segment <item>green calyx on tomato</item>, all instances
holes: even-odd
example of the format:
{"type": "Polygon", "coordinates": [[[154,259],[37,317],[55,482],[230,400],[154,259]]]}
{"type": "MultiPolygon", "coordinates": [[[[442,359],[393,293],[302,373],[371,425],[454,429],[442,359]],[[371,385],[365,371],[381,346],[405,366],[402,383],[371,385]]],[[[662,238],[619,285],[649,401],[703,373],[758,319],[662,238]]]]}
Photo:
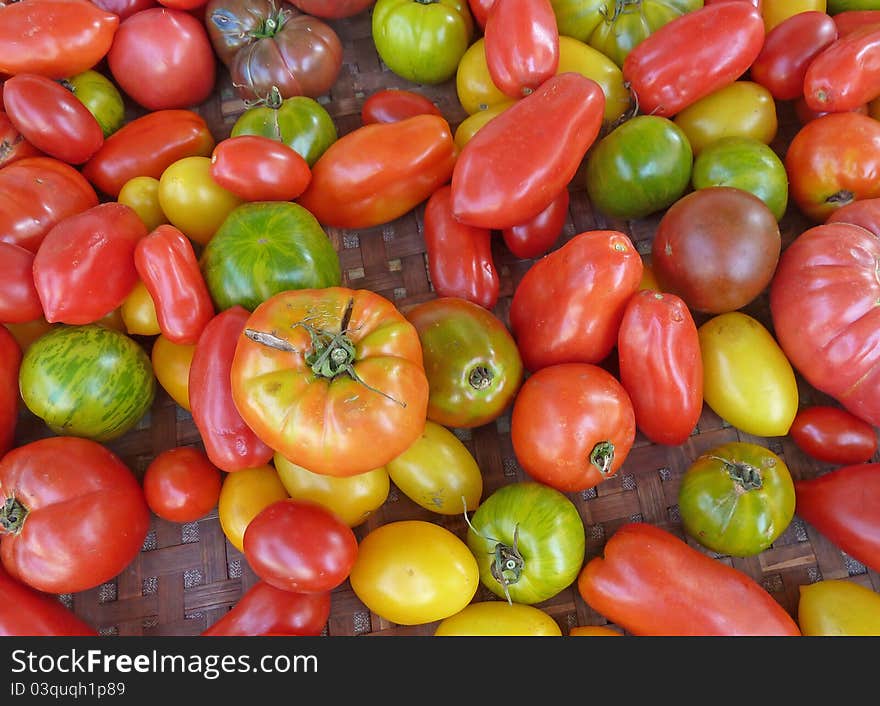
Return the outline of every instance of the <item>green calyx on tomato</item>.
{"type": "Polygon", "coordinates": [[[0,532],[10,534],[18,534],[21,530],[28,513],[27,508],[13,496],[9,496],[0,509],[0,532]]]}

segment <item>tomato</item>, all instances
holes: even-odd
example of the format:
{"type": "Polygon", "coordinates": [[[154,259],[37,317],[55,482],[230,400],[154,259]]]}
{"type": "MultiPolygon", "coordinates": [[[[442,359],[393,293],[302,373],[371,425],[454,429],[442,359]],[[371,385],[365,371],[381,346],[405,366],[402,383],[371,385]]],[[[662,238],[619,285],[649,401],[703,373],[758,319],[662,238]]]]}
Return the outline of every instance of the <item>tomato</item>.
{"type": "Polygon", "coordinates": [[[56,597],[39,592],[14,579],[0,566],[0,589],[5,599],[0,605],[0,636],[97,636],[97,632],[88,624],[70,610],[56,597]]]}
{"type": "Polygon", "coordinates": [[[238,305],[250,311],[274,294],[287,290],[336,286],[341,283],[341,268],[338,255],[324,230],[310,212],[298,204],[283,202],[254,202],[240,205],[232,211],[202,251],[200,265],[211,296],[219,311],[238,305]]]}
{"type": "Polygon", "coordinates": [[[713,316],[698,328],[704,375],[704,401],[722,418],[741,431],[761,437],[783,436],[787,434],[797,412],[799,397],[796,379],[790,362],[772,335],[759,321],[739,310],[713,316]]]}
{"type": "Polygon", "coordinates": [[[498,88],[493,81],[488,68],[485,51],[485,38],[481,36],[471,43],[458,63],[455,76],[457,96],[466,113],[472,115],[499,104],[510,102],[511,98],[498,88]]]}
{"type": "Polygon", "coordinates": [[[420,520],[400,520],[385,523],[371,530],[360,542],[357,558],[349,576],[350,585],[358,599],[371,611],[385,619],[401,625],[419,625],[445,619],[459,612],[473,599],[480,582],[480,575],[476,560],[464,542],[443,526],[420,520]]]}
{"type": "Polygon", "coordinates": [[[880,463],[865,463],[839,467],[823,475],[809,479],[802,479],[795,482],[796,502],[796,513],[844,552],[874,571],[880,566],[880,484],[880,463]]]}
{"type": "Polygon", "coordinates": [[[832,212],[827,219],[826,223],[849,223],[863,227],[876,235],[880,237],[880,198],[855,201],[832,212]]]}
{"type": "Polygon", "coordinates": [[[604,136],[586,156],[586,186],[590,202],[600,211],[614,218],[629,219],[641,218],[668,207],[681,197],[689,185],[692,169],[693,151],[685,133],[673,122],[667,118],[653,115],[641,115],[626,121],[604,136]]]}
{"type": "Polygon", "coordinates": [[[119,311],[124,325],[124,332],[132,335],[155,336],[161,332],[156,314],[155,306],[149,292],[143,282],[139,280],[119,307],[119,311]]]}
{"type": "Polygon", "coordinates": [[[311,172],[308,164],[300,154],[285,144],[264,136],[243,135],[222,140],[215,148],[211,156],[210,175],[218,185],[247,201],[286,201],[295,199],[305,190],[311,178],[311,172]]]}
{"type": "Polygon", "coordinates": [[[570,193],[565,187],[548,207],[532,218],[523,223],[502,230],[502,236],[507,247],[513,255],[521,259],[532,259],[540,257],[548,253],[553,247],[562,234],[568,215],[568,209],[570,201],[570,193]]]}
{"type": "Polygon", "coordinates": [[[15,445],[15,433],[19,414],[20,400],[18,385],[22,355],[22,350],[12,333],[4,327],[0,327],[0,458],[15,445]]]}
{"type": "Polygon", "coordinates": [[[432,286],[438,296],[462,298],[490,310],[497,304],[500,287],[500,278],[494,264],[492,249],[492,231],[487,228],[468,225],[460,222],[454,217],[451,204],[451,188],[447,183],[434,191],[427,201],[423,216],[423,231],[428,269],[432,286]]]}
{"type": "Polygon", "coordinates": [[[467,3],[462,0],[376,0],[371,11],[371,34],[378,56],[392,72],[412,83],[433,85],[443,83],[455,74],[459,62],[473,38],[474,32],[473,20],[467,3]]]}
{"type": "Polygon", "coordinates": [[[0,323],[22,323],[34,320],[43,316],[43,309],[33,279],[33,269],[34,253],[12,243],[0,241],[0,323]]]}
{"type": "Polygon", "coordinates": [[[494,600],[471,603],[457,613],[439,622],[433,636],[529,636],[533,637],[546,636],[561,636],[562,632],[558,623],[546,612],[534,606],[523,604],[510,604],[494,600]]]}
{"type": "Polygon", "coordinates": [[[456,160],[456,151],[448,121],[436,115],[419,115],[401,121],[364,125],[342,136],[325,151],[312,167],[312,179],[307,189],[298,199],[298,203],[310,211],[324,225],[343,228],[367,228],[389,222],[403,215],[424,201],[439,187],[450,180],[456,160]]]}
{"type": "Polygon", "coordinates": [[[813,583],[799,586],[799,596],[797,618],[802,633],[806,636],[880,636],[880,595],[870,588],[849,580],[839,579],[825,579],[813,583]]]}
{"type": "Polygon", "coordinates": [[[46,157],[28,157],[16,161],[0,169],[0,241],[15,244],[35,253],[45,236],[51,228],[68,216],[80,213],[98,204],[98,197],[91,185],[74,167],[54,158],[46,157]]]}
{"type": "Polygon", "coordinates": [[[159,3],[155,0],[91,0],[95,5],[111,13],[118,15],[121,20],[138,11],[157,6],[159,3]]]}
{"type": "Polygon", "coordinates": [[[432,114],[442,116],[440,109],[425,95],[406,89],[387,88],[375,91],[368,96],[361,107],[361,120],[363,124],[382,122],[393,122],[420,114],[432,114]]]}
{"type": "Polygon", "coordinates": [[[637,97],[639,110],[644,114],[670,118],[698,100],[734,81],[745,72],[759,54],[764,42],[765,30],[760,12],[748,2],[723,2],[692,10],[668,22],[638,44],[627,56],[622,67],[624,77],[637,97]]]}
{"type": "Polygon", "coordinates": [[[551,77],[532,93],[518,101],[483,127],[465,146],[456,160],[451,180],[453,215],[467,225],[498,229],[518,225],[542,212],[571,181],[588,149],[597,136],[602,122],[605,98],[598,83],[577,73],[569,72],[551,77]]]}
{"type": "Polygon", "coordinates": [[[834,398],[850,412],[875,426],[880,426],[880,401],[875,393],[880,370],[876,303],[880,295],[876,271],[880,248],[877,237],[862,227],[846,223],[829,223],[805,230],[784,252],[770,288],[770,308],[775,334],[783,351],[793,365],[812,386],[834,398]]]}
{"type": "Polygon", "coordinates": [[[554,364],[566,362],[598,363],[610,354],[617,342],[617,334],[627,301],[638,287],[642,272],[642,261],[631,240],[622,232],[598,230],[577,234],[562,246],[534,263],[516,286],[509,312],[511,328],[526,369],[532,371],[554,364]]]}
{"type": "Polygon", "coordinates": [[[178,405],[188,411],[192,411],[189,399],[189,374],[195,350],[195,344],[180,344],[171,342],[163,335],[159,334],[154,341],[151,351],[151,363],[157,380],[161,386],[178,405]]]}
{"type": "Polygon", "coordinates": [[[43,155],[43,153],[24,138],[21,133],[13,124],[5,112],[0,111],[0,168],[25,157],[43,155]]]}
{"type": "MultiPolygon", "coordinates": [[[[802,126],[819,117],[830,114],[828,111],[815,111],[809,108],[806,104],[803,95],[794,100],[795,115],[802,126]]],[[[843,112],[856,112],[876,118],[869,108],[869,104],[863,104],[850,111],[843,112]]]]}
{"type": "Polygon", "coordinates": [[[721,138],[704,147],[694,161],[691,178],[692,185],[696,190],[717,186],[734,187],[751,193],[761,199],[779,222],[785,214],[788,204],[788,177],[783,161],[771,147],[755,138],[731,136],[721,138]]]}
{"type": "Polygon", "coordinates": [[[479,504],[483,489],[483,481],[480,469],[467,447],[447,428],[428,419],[420,437],[404,452],[387,463],[385,468],[391,480],[401,492],[420,506],[430,511],[443,515],[459,515],[463,512],[475,510],[479,504]]]}
{"type": "Polygon", "coordinates": [[[335,19],[350,17],[355,16],[372,5],[373,0],[296,0],[292,3],[304,13],[324,18],[335,19]]]}
{"type": "Polygon", "coordinates": [[[750,68],[750,79],[765,87],[776,100],[793,100],[802,96],[804,91],[804,78],[808,66],[817,55],[837,38],[838,31],[834,21],[827,13],[819,11],[806,11],[795,14],[781,22],[767,33],[763,47],[750,68]]]}
{"type": "Polygon", "coordinates": [[[294,463],[312,471],[337,476],[355,475],[384,465],[414,443],[425,423],[429,386],[423,366],[421,346],[417,332],[392,302],[369,290],[353,290],[343,287],[329,287],[321,289],[291,290],[273,295],[254,310],[239,338],[231,369],[232,398],[243,419],[265,443],[294,463]]]}
{"type": "Polygon", "coordinates": [[[5,501],[0,513],[0,550],[3,565],[10,575],[38,590],[55,594],[78,592],[98,586],[119,574],[140,551],[150,525],[149,511],[140,485],[131,471],[113,452],[94,441],[66,436],[57,436],[26,443],[9,452],[0,461],[0,493],[5,501]]]}
{"type": "Polygon", "coordinates": [[[798,14],[812,11],[825,12],[827,8],[826,0],[762,0],[761,12],[767,33],[786,20],[798,14]]]}
{"type": "Polygon", "coordinates": [[[243,551],[243,536],[248,524],[261,510],[276,501],[290,497],[274,466],[267,464],[244,469],[224,475],[217,505],[220,526],[229,542],[239,551],[243,551]]]}
{"type": "Polygon", "coordinates": [[[117,438],[133,428],[149,410],[155,395],[155,379],[149,357],[138,344],[125,334],[96,324],[57,327],[38,339],[29,347],[22,360],[19,380],[22,398],[27,407],[55,433],[88,438],[95,441],[104,442],[117,438]]]}
{"type": "Polygon", "coordinates": [[[159,179],[151,176],[138,176],[130,179],[123,185],[119,192],[116,200],[120,203],[126,204],[134,210],[144,223],[149,232],[164,224],[168,224],[168,220],[161,208],[158,195],[159,179]]]}
{"type": "Polygon", "coordinates": [[[64,79],[61,83],[72,92],[76,98],[80,100],[94,117],[102,129],[103,137],[107,137],[121,127],[125,120],[125,106],[122,96],[114,83],[102,74],[94,70],[90,69],[64,79]]]}
{"type": "Polygon", "coordinates": [[[878,443],[875,429],[869,424],[843,409],[827,405],[812,405],[799,410],[788,433],[800,449],[812,457],[821,461],[838,465],[848,465],[870,461],[877,449],[878,443]]]}
{"type": "Polygon", "coordinates": [[[146,468],[142,482],[146,501],[151,511],[162,519],[178,523],[193,522],[202,518],[217,505],[221,488],[222,478],[220,470],[211,463],[203,451],[193,446],[178,446],[160,452],[146,468]]]}
{"type": "Polygon", "coordinates": [[[880,62],[875,57],[880,49],[880,26],[872,23],[835,40],[825,48],[809,63],[804,78],[803,96],[808,108],[818,111],[840,112],[853,109],[878,96],[877,83],[880,78],[880,62]]]}
{"type": "Polygon", "coordinates": [[[716,186],[697,190],[682,197],[663,214],[657,228],[652,248],[652,263],[655,275],[663,290],[678,294],[693,310],[715,314],[737,310],[752,302],[772,280],[782,247],[780,228],[776,218],[765,203],[752,193],[734,187],[716,186]]]}
{"type": "Polygon", "coordinates": [[[854,9],[846,10],[835,13],[829,13],[837,29],[839,37],[843,37],[855,30],[870,24],[874,24],[880,22],[880,8],[858,10],[854,9]]]}
{"type": "Polygon", "coordinates": [[[258,576],[271,585],[284,590],[305,593],[319,593],[332,590],[346,580],[357,557],[358,543],[352,529],[328,509],[313,502],[290,498],[274,502],[263,509],[252,519],[244,533],[243,544],[245,558],[258,576]]]}
{"type": "Polygon", "coordinates": [[[207,324],[199,338],[190,365],[188,389],[193,421],[199,432],[209,459],[223,471],[232,472],[263,465],[271,460],[274,450],[265,444],[243,420],[233,401],[230,380],[230,372],[238,338],[245,326],[250,312],[239,306],[234,306],[219,313],[207,324]]]}
{"type": "Polygon", "coordinates": [[[317,636],[321,634],[329,618],[331,605],[331,592],[301,593],[278,589],[263,581],[258,581],[243,594],[228,612],[202,632],[202,636],[251,636],[271,634],[317,636]]]}
{"type": "Polygon", "coordinates": [[[466,143],[489,121],[512,105],[515,101],[511,100],[497,104],[468,116],[460,122],[454,133],[454,142],[459,151],[463,148],[466,143]]]}
{"type": "Polygon", "coordinates": [[[571,628],[568,633],[569,636],[623,636],[623,633],[610,627],[598,625],[600,626],[576,626],[571,628]]]}
{"type": "Polygon", "coordinates": [[[799,636],[800,632],[796,623],[780,604],[746,573],[725,564],[692,547],[668,531],[649,523],[638,522],[622,525],[605,543],[603,557],[596,557],[587,562],[579,575],[577,585],[579,594],[590,607],[634,635],[657,636],[799,636]]]}
{"type": "Polygon", "coordinates": [[[93,67],[108,53],[120,22],[119,17],[85,0],[24,0],[0,6],[0,72],[12,75],[25,72],[38,74],[57,79],[72,75],[93,67]]]}
{"type": "Polygon", "coordinates": [[[150,111],[189,108],[205,101],[214,89],[216,70],[215,58],[205,25],[198,18],[183,10],[156,6],[134,14],[121,21],[107,56],[108,65],[114,80],[121,90],[135,102],[150,111]]]}
{"type": "Polygon", "coordinates": [[[50,324],[42,317],[30,321],[18,324],[4,324],[4,327],[11,333],[18,344],[22,352],[26,351],[32,343],[44,334],[53,329],[61,326],[61,324],[50,324]]]}
{"type": "Polygon", "coordinates": [[[316,473],[292,463],[279,454],[275,454],[274,463],[279,478],[290,497],[300,500],[314,502],[330,511],[349,527],[356,527],[366,521],[387,499],[390,488],[389,473],[382,467],[349,477],[338,477],[316,473]]]}

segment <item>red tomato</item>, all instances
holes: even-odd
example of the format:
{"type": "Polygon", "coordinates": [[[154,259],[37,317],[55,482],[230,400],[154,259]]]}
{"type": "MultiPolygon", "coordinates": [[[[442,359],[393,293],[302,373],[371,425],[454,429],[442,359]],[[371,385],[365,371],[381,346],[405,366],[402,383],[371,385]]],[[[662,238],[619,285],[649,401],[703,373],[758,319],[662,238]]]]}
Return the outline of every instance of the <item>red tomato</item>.
{"type": "Polygon", "coordinates": [[[684,443],[695,427],[703,408],[703,368],[697,327],[685,302],[674,294],[641,289],[629,299],[619,328],[618,339],[619,378],[632,401],[637,427],[654,443],[676,446],[684,443]]]}
{"type": "Polygon", "coordinates": [[[96,631],[61,603],[57,597],[41,593],[14,579],[0,566],[0,595],[4,596],[0,604],[0,636],[97,636],[96,631]]]}
{"type": "Polygon", "coordinates": [[[108,201],[81,213],[67,217],[48,233],[36,254],[33,265],[34,283],[41,302],[46,320],[51,323],[82,324],[95,322],[120,306],[139,280],[134,261],[134,252],[139,240],[147,234],[146,228],[133,209],[123,204],[108,201]]]}
{"type": "Polygon", "coordinates": [[[628,237],[617,231],[588,231],[575,236],[560,248],[534,263],[516,287],[510,307],[510,324],[526,368],[531,371],[554,364],[570,362],[599,363],[610,354],[617,342],[617,334],[627,301],[639,286],[643,268],[641,257],[628,237]]]}
{"type": "Polygon", "coordinates": [[[789,431],[791,437],[802,451],[818,460],[839,465],[849,465],[869,461],[876,451],[878,443],[875,429],[869,424],[843,409],[837,407],[822,405],[815,405],[799,410],[789,431]]]}
{"type": "Polygon", "coordinates": [[[761,12],[749,2],[720,2],[686,13],[665,24],[647,37],[629,52],[622,66],[624,79],[636,95],[640,113],[670,117],[702,98],[731,83],[744,73],[758,56],[765,38],[765,28],[761,12]]]}
{"type": "MultiPolygon", "coordinates": [[[[25,157],[43,155],[43,153],[24,138],[20,132],[13,124],[5,112],[0,111],[0,168],[25,157]]],[[[2,98],[0,98],[0,105],[2,105],[2,98]]]]}
{"type": "Polygon", "coordinates": [[[77,437],[55,436],[18,446],[0,460],[0,495],[6,500],[0,512],[0,553],[4,567],[12,576],[38,590],[57,594],[83,591],[99,585],[118,575],[139,553],[150,525],[150,515],[141,486],[129,468],[111,451],[97,442],[77,437]]]}
{"type": "Polygon", "coordinates": [[[289,201],[298,198],[305,190],[311,179],[311,170],[306,160],[288,145],[275,139],[257,135],[241,135],[224,139],[216,145],[211,156],[210,176],[222,187],[247,201],[289,201]]]}
{"type": "MultiPolygon", "coordinates": [[[[830,114],[830,111],[815,111],[808,107],[803,96],[802,94],[794,100],[794,107],[796,116],[800,124],[803,125],[822,116],[830,114]]],[[[869,115],[869,108],[868,104],[863,104],[850,111],[844,111],[860,113],[864,115],[869,115]]]]}
{"type": "Polygon", "coordinates": [[[248,525],[243,538],[244,555],[256,574],[271,585],[284,590],[305,593],[320,593],[334,589],[347,579],[358,553],[358,542],[352,529],[328,509],[316,503],[288,498],[272,503],[257,514],[248,525]]]}
{"type": "Polygon", "coordinates": [[[468,0],[468,4],[474,19],[481,29],[485,29],[486,23],[489,13],[495,2],[495,0],[468,0]]]}
{"type": "Polygon", "coordinates": [[[837,39],[820,52],[809,64],[804,77],[803,94],[807,106],[813,110],[820,111],[838,112],[851,110],[878,96],[880,84],[880,25],[868,25],[837,39]]]}
{"type": "Polygon", "coordinates": [[[854,201],[832,212],[825,223],[848,223],[860,226],[880,237],[880,197],[876,198],[854,201]]]}
{"type": "Polygon", "coordinates": [[[193,522],[200,519],[217,506],[222,483],[222,472],[212,464],[204,452],[194,447],[182,446],[165,450],[155,457],[146,469],[143,479],[143,487],[147,504],[153,513],[166,520],[179,523],[193,522]]]}
{"type": "Polygon", "coordinates": [[[564,492],[578,492],[595,486],[617,473],[634,443],[636,427],[632,402],[620,382],[605,369],[585,362],[546,366],[526,379],[515,399],[511,419],[511,438],[515,454],[522,467],[533,479],[564,492]]]}
{"type": "Polygon", "coordinates": [[[570,201],[569,191],[566,187],[559,194],[545,209],[532,218],[523,223],[503,229],[502,236],[507,247],[514,256],[521,259],[531,259],[540,257],[549,252],[561,235],[568,216],[568,209],[570,201]]]}
{"type": "Polygon", "coordinates": [[[275,634],[316,636],[321,634],[330,614],[331,592],[311,593],[299,593],[278,589],[263,581],[258,581],[241,596],[232,609],[203,632],[202,636],[253,636],[275,634]]]}
{"type": "Polygon", "coordinates": [[[188,108],[207,100],[214,88],[216,73],[216,58],[204,23],[186,11],[156,6],[134,14],[121,22],[107,56],[108,65],[116,84],[134,101],[151,111],[188,108]]]}
{"type": "Polygon", "coordinates": [[[491,245],[492,230],[462,224],[453,217],[451,207],[451,188],[447,184],[433,192],[426,205],[424,215],[424,236],[428,266],[432,284],[439,297],[461,297],[491,310],[497,302],[500,288],[500,279],[493,260],[491,245]]]}
{"type": "Polygon", "coordinates": [[[15,338],[5,326],[0,326],[0,458],[14,446],[16,429],[21,400],[19,390],[19,371],[22,358],[22,350],[15,338]]]}
{"type": "Polygon", "coordinates": [[[25,323],[43,317],[43,310],[34,284],[33,271],[34,254],[14,244],[0,241],[0,323],[25,323]]]}
{"type": "Polygon", "coordinates": [[[854,31],[873,24],[880,24],[880,9],[872,10],[849,10],[835,14],[832,18],[837,28],[838,34],[841,37],[845,36],[854,31]]]}
{"type": "Polygon", "coordinates": [[[442,117],[442,113],[432,101],[422,94],[403,89],[396,89],[391,88],[377,91],[371,94],[364,102],[361,109],[361,120],[363,124],[395,122],[413,116],[423,114],[434,114],[442,117]]]}
{"type": "Polygon", "coordinates": [[[339,19],[354,16],[371,6],[375,0],[296,0],[292,4],[304,13],[319,17],[331,19],[339,19]]]}
{"type": "Polygon", "coordinates": [[[91,0],[94,4],[108,12],[118,15],[120,20],[122,20],[135,13],[152,7],[156,7],[159,3],[155,0],[91,0]]]}
{"type": "Polygon", "coordinates": [[[98,197],[91,185],[74,167],[54,158],[46,157],[27,157],[0,169],[0,241],[15,244],[35,253],[46,234],[55,225],[68,216],[82,212],[98,204],[98,197]]]}

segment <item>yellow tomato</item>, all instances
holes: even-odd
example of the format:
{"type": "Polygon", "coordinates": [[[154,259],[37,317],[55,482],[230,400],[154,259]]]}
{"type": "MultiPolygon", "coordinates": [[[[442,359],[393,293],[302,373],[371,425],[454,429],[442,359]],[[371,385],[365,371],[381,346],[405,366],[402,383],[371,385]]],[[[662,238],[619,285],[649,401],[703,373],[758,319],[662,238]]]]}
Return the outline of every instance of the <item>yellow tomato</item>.
{"type": "Polygon", "coordinates": [[[274,458],[275,468],[290,497],[297,499],[312,501],[328,509],[351,528],[361,524],[386,501],[390,488],[389,474],[383,466],[365,473],[344,477],[338,477],[315,473],[291,462],[276,452],[274,458]]]}
{"type": "Polygon", "coordinates": [[[623,636],[622,632],[606,626],[575,626],[569,630],[569,636],[623,636]]]}
{"type": "Polygon", "coordinates": [[[483,483],[480,469],[467,447],[447,428],[428,419],[421,436],[404,452],[385,466],[395,485],[408,497],[422,507],[438,514],[455,515],[464,514],[463,497],[468,511],[476,510],[482,494],[483,483]]]}
{"type": "Polygon", "coordinates": [[[368,609],[387,620],[400,625],[424,624],[444,619],[462,610],[473,598],[479,585],[479,570],[476,560],[463,540],[444,527],[423,520],[401,520],[380,525],[368,533],[360,543],[356,560],[349,576],[350,585],[355,594],[368,609]]]}
{"type": "Polygon", "coordinates": [[[762,0],[761,11],[765,26],[765,31],[768,32],[787,18],[799,13],[809,11],[827,12],[827,0],[762,0]]]}
{"type": "Polygon", "coordinates": [[[149,231],[169,222],[159,203],[159,178],[143,175],[132,178],[123,185],[117,197],[117,201],[131,207],[140,218],[149,231]]]}
{"type": "Polygon", "coordinates": [[[48,323],[45,318],[41,317],[32,321],[19,323],[8,323],[4,324],[16,340],[23,352],[26,352],[32,343],[44,334],[61,324],[48,323]]]}
{"type": "Polygon", "coordinates": [[[741,80],[732,83],[706,96],[680,111],[673,119],[686,135],[696,156],[708,145],[724,137],[742,137],[754,139],[769,145],[776,136],[778,129],[778,119],[775,100],[766,88],[755,82],[741,80]]]}
{"type": "Polygon", "coordinates": [[[498,104],[510,102],[511,98],[500,90],[493,82],[489,73],[485,55],[485,39],[481,37],[469,46],[459,62],[456,72],[456,89],[459,100],[466,113],[470,115],[498,104]]]}
{"type": "Polygon", "coordinates": [[[195,344],[175,344],[160,334],[153,343],[151,355],[151,360],[156,378],[162,387],[177,404],[190,412],[189,389],[189,372],[195,349],[195,344]]]}
{"type": "Polygon", "coordinates": [[[558,623],[544,611],[534,606],[515,603],[509,605],[506,601],[492,600],[472,603],[457,613],[441,621],[434,632],[434,636],[561,636],[561,629],[558,623]]]}
{"type": "Polygon", "coordinates": [[[561,35],[559,39],[559,65],[556,73],[571,72],[579,73],[595,81],[600,85],[605,96],[604,122],[610,123],[621,117],[631,107],[631,96],[624,80],[622,70],[612,59],[593,47],[572,37],[561,35]]]}
{"type": "Polygon", "coordinates": [[[828,579],[799,587],[798,622],[803,635],[810,636],[880,636],[880,594],[860,584],[848,580],[828,579]]]}
{"type": "Polygon", "coordinates": [[[157,335],[161,332],[158,321],[154,302],[144,283],[140,279],[131,292],[121,304],[120,311],[127,333],[137,335],[152,336],[157,335]]]}
{"type": "Polygon", "coordinates": [[[454,143],[460,151],[468,141],[487,123],[493,118],[511,106],[515,101],[511,100],[506,102],[497,104],[490,107],[485,110],[480,110],[464,119],[456,129],[454,136],[454,143]]]}
{"type": "Polygon", "coordinates": [[[639,290],[646,289],[654,291],[662,291],[654,273],[651,265],[643,261],[642,275],[639,286],[639,290]]]}
{"type": "Polygon", "coordinates": [[[704,400],[720,417],[742,431],[758,436],[770,437],[786,435],[797,412],[799,397],[793,368],[775,339],[759,321],[740,311],[733,311],[713,317],[699,327],[698,332],[704,372],[704,400]]]}
{"type": "Polygon", "coordinates": [[[218,514],[221,527],[229,542],[240,551],[243,551],[243,535],[250,521],[263,509],[274,502],[288,498],[288,494],[275,469],[270,465],[262,465],[225,474],[218,502],[218,514]]]}
{"type": "Polygon", "coordinates": [[[166,168],[159,180],[158,195],[160,207],[170,222],[194,242],[203,245],[209,241],[229,213],[244,201],[219,185],[210,174],[211,158],[202,156],[189,156],[176,161],[166,168]]]}

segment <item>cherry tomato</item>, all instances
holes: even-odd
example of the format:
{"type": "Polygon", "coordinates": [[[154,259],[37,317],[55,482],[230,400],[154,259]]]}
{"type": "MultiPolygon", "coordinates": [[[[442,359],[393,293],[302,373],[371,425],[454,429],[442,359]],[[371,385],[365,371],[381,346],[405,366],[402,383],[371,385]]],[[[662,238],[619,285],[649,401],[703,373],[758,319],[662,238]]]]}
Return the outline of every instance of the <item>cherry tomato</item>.
{"type": "Polygon", "coordinates": [[[800,409],[796,415],[789,432],[792,438],[801,450],[818,460],[839,465],[849,465],[869,461],[876,451],[878,445],[876,431],[870,424],[851,413],[838,407],[823,405],[815,405],[800,409]]]}
{"type": "Polygon", "coordinates": [[[532,259],[540,257],[548,253],[561,235],[568,216],[568,209],[570,201],[570,194],[567,187],[542,211],[534,217],[523,223],[503,229],[502,234],[503,240],[512,254],[521,259],[532,259]]]}
{"type": "Polygon", "coordinates": [[[222,483],[222,475],[219,469],[211,463],[204,452],[192,446],[182,446],[165,450],[156,456],[146,469],[143,479],[143,487],[147,503],[153,513],[168,521],[181,523],[192,522],[203,517],[217,505],[222,483]]]}

